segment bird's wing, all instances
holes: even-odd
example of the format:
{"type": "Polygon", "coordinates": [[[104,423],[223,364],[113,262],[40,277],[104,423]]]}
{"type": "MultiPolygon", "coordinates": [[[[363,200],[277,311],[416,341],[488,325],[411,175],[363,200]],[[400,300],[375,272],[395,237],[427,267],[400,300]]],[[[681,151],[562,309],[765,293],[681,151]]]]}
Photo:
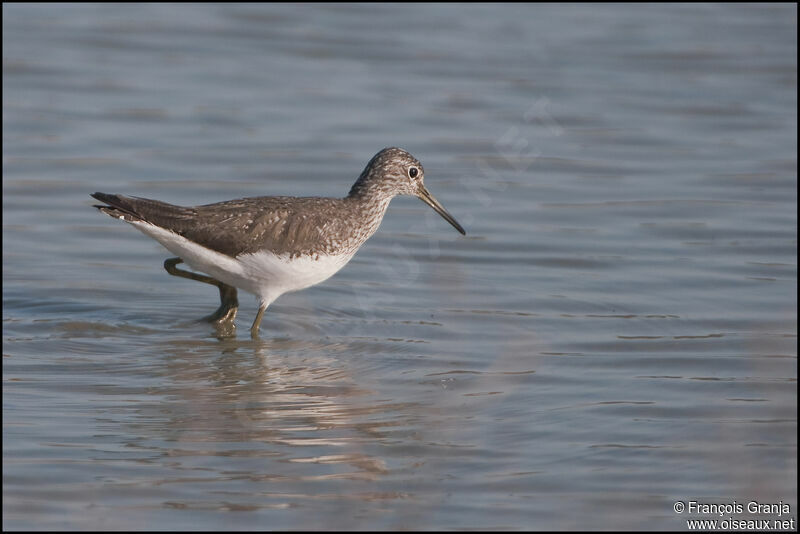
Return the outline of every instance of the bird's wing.
{"type": "Polygon", "coordinates": [[[283,197],[256,197],[233,200],[195,207],[184,207],[144,198],[101,193],[94,193],[93,197],[105,203],[96,207],[108,215],[124,219],[129,222],[146,222],[171,231],[208,248],[232,257],[267,249],[277,254],[286,253],[301,253],[326,247],[321,228],[326,227],[325,208],[332,208],[341,200],[311,197],[305,198],[283,197]]]}

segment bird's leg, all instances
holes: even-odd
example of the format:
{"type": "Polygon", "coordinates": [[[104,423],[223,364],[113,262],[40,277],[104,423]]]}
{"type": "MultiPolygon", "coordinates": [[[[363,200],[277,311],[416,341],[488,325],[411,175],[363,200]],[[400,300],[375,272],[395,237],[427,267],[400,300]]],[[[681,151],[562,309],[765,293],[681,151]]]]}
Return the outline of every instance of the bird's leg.
{"type": "Polygon", "coordinates": [[[206,318],[211,322],[218,323],[231,322],[235,319],[238,309],[237,288],[217,281],[218,287],[220,294],[221,303],[219,307],[214,313],[206,318]]]}
{"type": "Polygon", "coordinates": [[[250,330],[251,334],[251,338],[256,339],[259,337],[258,332],[260,323],[262,319],[264,313],[267,307],[267,304],[262,303],[259,305],[259,309],[250,330]]]}
{"type": "Polygon", "coordinates": [[[238,306],[237,289],[211,277],[187,271],[179,270],[176,265],[184,262],[181,258],[176,257],[168,259],[164,262],[164,266],[168,273],[172,275],[206,283],[218,287],[220,294],[221,303],[218,309],[212,314],[204,319],[214,323],[219,323],[232,322],[237,314],[238,306]]]}

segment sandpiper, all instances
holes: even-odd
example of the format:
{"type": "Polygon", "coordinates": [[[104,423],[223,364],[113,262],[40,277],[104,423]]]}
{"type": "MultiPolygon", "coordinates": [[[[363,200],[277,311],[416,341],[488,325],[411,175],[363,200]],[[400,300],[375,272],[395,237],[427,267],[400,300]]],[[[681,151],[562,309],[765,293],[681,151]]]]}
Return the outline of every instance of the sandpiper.
{"type": "Polygon", "coordinates": [[[343,267],[379,226],[392,198],[398,195],[413,195],[421,199],[464,235],[464,229],[427,190],[424,184],[424,171],[421,163],[405,150],[393,147],[381,150],[369,162],[346,196],[340,198],[269,196],[238,199],[193,207],[184,207],[150,199],[97,192],[90,195],[105,204],[94,206],[108,215],[124,220],[159,242],[178,257],[165,260],[164,267],[170,274],[214,285],[219,288],[221,305],[208,319],[219,324],[232,322],[238,310],[237,288],[255,294],[259,299],[259,308],[251,329],[251,336],[256,338],[265,309],[282,294],[306,288],[324,281],[343,267]],[[177,265],[183,262],[209,276],[178,269],[177,265]]]}

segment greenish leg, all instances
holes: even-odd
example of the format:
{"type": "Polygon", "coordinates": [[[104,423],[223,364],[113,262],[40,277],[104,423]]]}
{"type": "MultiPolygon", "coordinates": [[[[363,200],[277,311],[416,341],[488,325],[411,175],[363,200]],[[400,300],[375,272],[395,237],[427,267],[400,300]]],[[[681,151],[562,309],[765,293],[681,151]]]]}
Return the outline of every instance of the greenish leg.
{"type": "Polygon", "coordinates": [[[218,309],[212,314],[204,319],[214,323],[224,323],[233,321],[238,311],[238,306],[237,289],[234,287],[219,281],[211,277],[187,271],[179,270],[176,266],[184,261],[176,257],[168,259],[164,262],[164,266],[169,274],[209,284],[218,287],[220,294],[221,303],[218,309]]]}
{"type": "Polygon", "coordinates": [[[260,304],[259,309],[250,330],[251,334],[251,338],[256,339],[260,336],[258,333],[261,320],[266,309],[268,305],[260,304]]]}

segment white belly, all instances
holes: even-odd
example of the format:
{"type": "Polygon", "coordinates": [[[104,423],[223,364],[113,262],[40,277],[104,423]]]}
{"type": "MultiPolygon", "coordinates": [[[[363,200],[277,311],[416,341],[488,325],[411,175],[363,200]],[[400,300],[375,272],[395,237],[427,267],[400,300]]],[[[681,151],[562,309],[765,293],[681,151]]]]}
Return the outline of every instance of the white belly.
{"type": "Polygon", "coordinates": [[[190,241],[175,233],[145,222],[131,222],[136,228],[156,240],[194,269],[203,272],[225,283],[257,295],[263,304],[269,304],[283,293],[299,290],[324,281],[338,271],[352,258],[354,254],[302,256],[289,259],[289,254],[277,255],[268,251],[240,255],[235,258],[219,253],[190,241]]]}

